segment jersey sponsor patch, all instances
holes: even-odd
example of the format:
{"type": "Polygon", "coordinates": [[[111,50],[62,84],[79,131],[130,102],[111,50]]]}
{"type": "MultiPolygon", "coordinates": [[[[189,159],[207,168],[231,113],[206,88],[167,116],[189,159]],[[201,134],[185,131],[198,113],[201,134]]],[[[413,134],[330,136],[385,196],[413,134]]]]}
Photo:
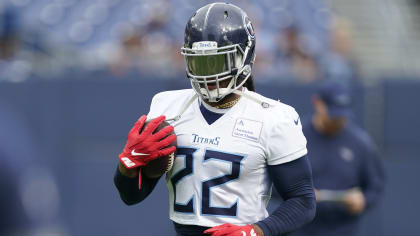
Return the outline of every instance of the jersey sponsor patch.
{"type": "Polygon", "coordinates": [[[256,142],[260,141],[259,140],[262,129],[263,123],[258,121],[251,120],[242,118],[238,118],[235,123],[235,125],[233,129],[232,136],[249,140],[256,142]]]}

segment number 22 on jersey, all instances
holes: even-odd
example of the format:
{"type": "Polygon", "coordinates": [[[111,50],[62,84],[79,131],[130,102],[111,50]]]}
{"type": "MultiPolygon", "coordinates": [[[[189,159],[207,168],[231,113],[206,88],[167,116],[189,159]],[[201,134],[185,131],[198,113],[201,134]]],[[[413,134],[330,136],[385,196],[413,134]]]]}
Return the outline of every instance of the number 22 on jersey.
{"type": "Polygon", "coordinates": [[[213,160],[227,162],[231,165],[230,173],[212,179],[204,180],[201,184],[201,197],[195,198],[192,195],[190,200],[185,204],[181,204],[177,203],[177,185],[185,176],[194,175],[194,155],[197,155],[199,148],[193,148],[179,147],[177,150],[177,156],[183,156],[185,159],[185,167],[174,173],[170,179],[173,188],[174,200],[174,211],[184,213],[194,213],[194,199],[200,199],[201,203],[201,214],[208,215],[236,216],[237,210],[237,202],[229,207],[219,207],[211,206],[210,203],[211,188],[216,187],[220,187],[228,182],[239,178],[240,174],[241,162],[245,156],[211,150],[205,150],[204,153],[203,162],[213,159],[213,160]]]}

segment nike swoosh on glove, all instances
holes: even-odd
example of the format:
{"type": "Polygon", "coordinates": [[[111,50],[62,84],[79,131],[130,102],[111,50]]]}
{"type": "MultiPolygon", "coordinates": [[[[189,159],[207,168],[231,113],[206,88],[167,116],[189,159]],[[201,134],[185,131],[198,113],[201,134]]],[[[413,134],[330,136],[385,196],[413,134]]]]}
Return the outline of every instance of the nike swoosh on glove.
{"type": "Polygon", "coordinates": [[[240,226],[227,223],[225,224],[214,227],[211,228],[204,231],[205,234],[209,234],[212,236],[257,236],[257,234],[254,229],[251,225],[240,226]]]}

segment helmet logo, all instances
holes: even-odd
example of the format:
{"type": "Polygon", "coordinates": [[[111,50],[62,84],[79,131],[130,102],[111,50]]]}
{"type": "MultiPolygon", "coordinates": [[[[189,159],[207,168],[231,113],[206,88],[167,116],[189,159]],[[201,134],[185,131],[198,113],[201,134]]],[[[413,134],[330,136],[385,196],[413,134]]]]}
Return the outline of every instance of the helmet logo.
{"type": "Polygon", "coordinates": [[[200,50],[213,49],[217,49],[218,45],[217,46],[217,42],[213,41],[200,41],[198,42],[194,42],[192,45],[192,49],[200,50]]]}
{"type": "Polygon", "coordinates": [[[245,26],[247,27],[245,27],[248,34],[249,35],[253,38],[255,35],[254,27],[253,26],[249,18],[247,16],[245,19],[245,26]]]}

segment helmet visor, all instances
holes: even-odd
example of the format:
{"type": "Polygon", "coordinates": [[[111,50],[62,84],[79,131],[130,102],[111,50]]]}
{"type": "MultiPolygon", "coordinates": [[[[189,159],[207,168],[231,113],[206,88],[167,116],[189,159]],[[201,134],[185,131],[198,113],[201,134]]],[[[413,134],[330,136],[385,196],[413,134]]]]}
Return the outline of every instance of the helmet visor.
{"type": "Polygon", "coordinates": [[[218,55],[202,55],[190,56],[186,56],[186,60],[188,71],[191,74],[197,76],[208,76],[220,74],[230,70],[229,62],[227,58],[230,54],[222,54],[218,55]]]}

